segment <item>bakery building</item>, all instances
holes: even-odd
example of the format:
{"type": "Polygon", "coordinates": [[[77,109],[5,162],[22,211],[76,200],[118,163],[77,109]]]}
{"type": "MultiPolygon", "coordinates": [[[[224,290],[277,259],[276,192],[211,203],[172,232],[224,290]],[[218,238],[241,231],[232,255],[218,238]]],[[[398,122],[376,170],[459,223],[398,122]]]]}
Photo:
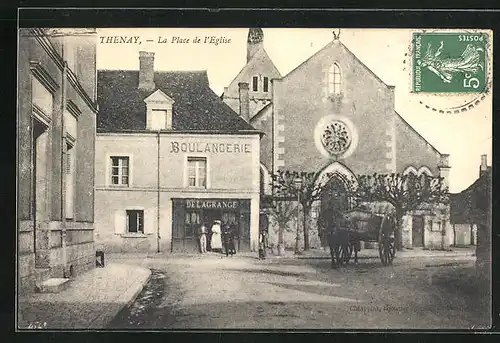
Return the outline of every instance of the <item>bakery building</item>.
{"type": "MultiPolygon", "coordinates": [[[[447,183],[450,170],[448,155],[439,151],[409,124],[395,109],[395,87],[387,84],[374,73],[333,34],[332,41],[283,77],[264,49],[264,31],[259,28],[250,28],[247,42],[247,63],[224,90],[222,98],[235,112],[239,112],[239,83],[249,83],[249,93],[250,111],[244,119],[255,128],[265,133],[260,145],[261,187],[263,198],[271,194],[271,190],[268,186],[271,174],[281,170],[320,172],[319,178],[328,173],[339,175],[330,186],[337,187],[336,194],[340,194],[336,199],[325,198],[318,202],[311,212],[312,227],[322,207],[335,203],[339,206],[348,207],[349,203],[342,188],[343,178],[366,174],[407,173],[441,176],[447,183]]],[[[423,208],[404,218],[403,238],[405,247],[442,247],[450,244],[449,210],[423,208]]],[[[311,247],[320,245],[318,237],[311,231],[311,247]]],[[[294,245],[294,232],[285,238],[287,244],[294,245]]],[[[276,240],[275,233],[272,229],[269,237],[276,240]]]]}
{"type": "MultiPolygon", "coordinates": [[[[98,70],[98,99],[99,107],[96,144],[96,214],[96,245],[107,251],[184,251],[189,252],[198,251],[197,230],[203,222],[209,226],[216,220],[237,226],[236,249],[242,251],[255,249],[258,237],[259,205],[259,157],[261,132],[255,129],[225,104],[210,88],[207,73],[203,71],[154,71],[154,53],[140,52],[140,71],[98,70]]],[[[244,91],[249,89],[242,84],[242,109],[248,108],[248,98],[244,91]]]]}

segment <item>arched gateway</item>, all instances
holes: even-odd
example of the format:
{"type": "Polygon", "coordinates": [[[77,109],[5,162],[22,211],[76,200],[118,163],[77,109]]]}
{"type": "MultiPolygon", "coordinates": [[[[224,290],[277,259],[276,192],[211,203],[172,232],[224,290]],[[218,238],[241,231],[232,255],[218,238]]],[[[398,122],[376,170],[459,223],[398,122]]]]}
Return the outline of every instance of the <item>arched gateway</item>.
{"type": "MultiPolygon", "coordinates": [[[[318,213],[320,220],[333,212],[343,212],[351,208],[351,200],[349,196],[349,187],[356,186],[357,180],[355,175],[349,169],[339,162],[334,162],[322,170],[316,181],[316,185],[324,187],[320,200],[317,206],[318,213]]],[[[322,233],[322,228],[318,227],[322,246],[326,246],[327,244],[322,233]]]]}

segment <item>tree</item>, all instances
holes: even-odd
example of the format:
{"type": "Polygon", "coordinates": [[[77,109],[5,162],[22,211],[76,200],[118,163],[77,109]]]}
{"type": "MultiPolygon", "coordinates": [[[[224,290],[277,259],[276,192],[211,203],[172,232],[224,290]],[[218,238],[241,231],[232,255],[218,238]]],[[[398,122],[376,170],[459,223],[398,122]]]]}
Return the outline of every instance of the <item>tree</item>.
{"type": "Polygon", "coordinates": [[[284,232],[289,230],[288,223],[292,220],[295,215],[297,206],[294,201],[286,198],[281,198],[277,197],[273,199],[271,208],[270,209],[270,215],[273,221],[278,224],[278,243],[277,245],[278,255],[281,256],[284,249],[284,232]]]}
{"type": "Polygon", "coordinates": [[[357,202],[389,202],[394,208],[397,228],[395,233],[396,239],[396,249],[402,250],[402,220],[404,215],[413,210],[415,210],[425,204],[447,204],[449,196],[448,190],[445,186],[441,177],[432,177],[425,174],[418,176],[411,174],[404,175],[393,173],[391,174],[383,174],[363,175],[358,176],[358,183],[355,190],[355,195],[357,202]]]}
{"type": "Polygon", "coordinates": [[[323,176],[319,181],[320,173],[318,172],[279,171],[272,175],[273,196],[282,197],[291,200],[298,198],[302,209],[303,219],[302,217],[303,226],[304,250],[309,250],[309,230],[308,219],[313,203],[321,199],[322,195],[325,190],[328,183],[335,175],[334,173],[330,173],[323,176]]]}

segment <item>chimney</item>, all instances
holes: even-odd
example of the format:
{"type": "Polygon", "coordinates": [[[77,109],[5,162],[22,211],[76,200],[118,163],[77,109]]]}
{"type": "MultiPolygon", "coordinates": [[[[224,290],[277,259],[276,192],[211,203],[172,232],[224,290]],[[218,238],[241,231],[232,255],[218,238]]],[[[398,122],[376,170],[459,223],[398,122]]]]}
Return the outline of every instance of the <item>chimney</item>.
{"type": "Polygon", "coordinates": [[[438,167],[439,172],[439,176],[443,178],[443,182],[446,187],[449,187],[449,177],[450,171],[449,158],[449,154],[441,154],[440,159],[440,161],[438,167]]]}
{"type": "Polygon", "coordinates": [[[154,79],[154,52],[139,51],[139,56],[140,65],[139,70],[139,81],[138,88],[145,90],[154,90],[155,86],[154,79]]]}
{"type": "Polygon", "coordinates": [[[239,101],[240,115],[245,121],[249,122],[250,118],[249,99],[249,84],[245,82],[241,82],[243,83],[238,83],[239,91],[239,101]]]}
{"type": "Polygon", "coordinates": [[[488,155],[485,154],[481,155],[480,173],[480,177],[484,172],[486,172],[488,168],[487,163],[487,156],[488,155]]]}
{"type": "Polygon", "coordinates": [[[247,63],[250,61],[258,50],[263,47],[263,40],[264,36],[263,32],[261,28],[250,28],[249,30],[247,42],[247,63]]]}

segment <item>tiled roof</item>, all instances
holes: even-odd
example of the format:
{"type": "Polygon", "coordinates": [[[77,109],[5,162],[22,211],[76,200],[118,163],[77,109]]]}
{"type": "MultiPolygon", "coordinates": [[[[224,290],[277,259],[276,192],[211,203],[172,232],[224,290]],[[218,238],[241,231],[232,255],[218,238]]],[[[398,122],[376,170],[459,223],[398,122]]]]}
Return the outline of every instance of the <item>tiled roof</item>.
{"type": "Polygon", "coordinates": [[[488,208],[490,204],[491,190],[491,168],[488,166],[488,170],[470,186],[462,192],[455,194],[450,194],[450,220],[451,224],[464,224],[477,223],[478,220],[484,220],[489,214],[488,208]]]}
{"type": "Polygon", "coordinates": [[[159,89],[174,100],[172,126],[173,130],[230,132],[239,131],[257,131],[230,108],[211,90],[206,71],[187,71],[155,72],[154,79],[156,87],[153,91],[138,90],[139,71],[109,70],[99,70],[97,86],[99,110],[97,120],[97,132],[108,132],[139,131],[146,129],[146,105],[143,100],[159,89]]]}

